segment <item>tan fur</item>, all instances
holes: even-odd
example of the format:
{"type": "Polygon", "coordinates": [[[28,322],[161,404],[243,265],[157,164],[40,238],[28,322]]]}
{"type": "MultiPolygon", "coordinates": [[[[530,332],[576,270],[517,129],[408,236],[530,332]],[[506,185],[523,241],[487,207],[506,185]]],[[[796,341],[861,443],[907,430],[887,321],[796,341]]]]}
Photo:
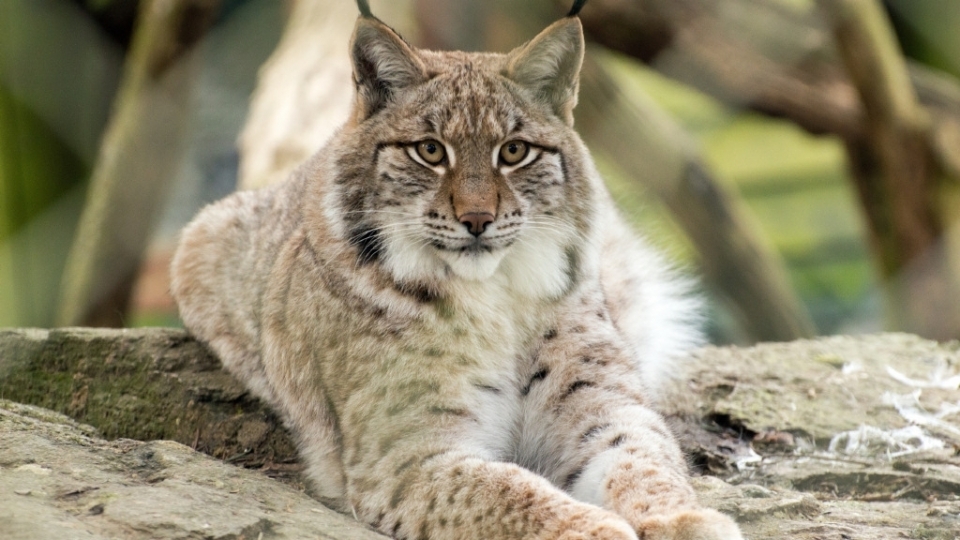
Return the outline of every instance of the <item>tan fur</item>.
{"type": "Polygon", "coordinates": [[[686,465],[676,442],[651,404],[661,374],[670,372],[670,359],[697,340],[692,325],[696,303],[682,297],[683,286],[653,252],[632,236],[614,210],[584,146],[571,127],[583,42],[577,18],[560,20],[527,45],[507,55],[414,50],[377,19],[360,18],[352,46],[358,92],[354,115],[333,140],[284,184],[256,192],[240,192],[203,210],[184,232],[173,266],[173,290],[186,326],[215,350],[227,368],[279,411],[295,436],[318,497],[397,538],[461,539],[472,538],[737,540],[742,537],[729,517],[699,507],[686,478],[686,465]],[[496,156],[502,144],[518,140],[530,145],[529,159],[508,166],[496,156]],[[442,144],[448,158],[434,166],[416,155],[416,143],[428,140],[442,144]],[[468,232],[464,213],[489,212],[495,219],[479,236],[468,232]]]}

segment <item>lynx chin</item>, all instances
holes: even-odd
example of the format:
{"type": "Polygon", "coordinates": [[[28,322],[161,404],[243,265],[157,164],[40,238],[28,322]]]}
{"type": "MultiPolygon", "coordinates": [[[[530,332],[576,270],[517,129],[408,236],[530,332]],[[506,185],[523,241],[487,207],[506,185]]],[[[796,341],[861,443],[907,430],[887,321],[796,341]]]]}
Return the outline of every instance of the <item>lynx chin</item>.
{"type": "Polygon", "coordinates": [[[741,534],[732,519],[698,504],[681,450],[653,405],[656,391],[678,355],[700,340],[696,329],[698,305],[660,256],[635,237],[618,215],[583,143],[572,128],[584,42],[577,12],[584,2],[523,46],[505,54],[417,50],[372,14],[363,0],[350,47],[357,95],[350,119],[327,144],[284,183],[258,191],[240,192],[205,208],[184,231],[172,266],[173,292],[187,328],[216,352],[227,369],[277,410],[296,439],[316,496],[334,508],[351,512],[378,530],[399,539],[740,540],[741,534]]]}

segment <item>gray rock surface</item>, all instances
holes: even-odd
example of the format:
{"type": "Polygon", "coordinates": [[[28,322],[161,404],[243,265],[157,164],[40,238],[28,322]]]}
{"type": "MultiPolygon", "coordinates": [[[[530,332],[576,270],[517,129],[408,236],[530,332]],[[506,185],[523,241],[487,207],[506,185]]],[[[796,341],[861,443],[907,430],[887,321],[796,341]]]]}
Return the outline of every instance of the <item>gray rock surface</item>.
{"type": "Polygon", "coordinates": [[[960,540],[960,343],[939,344],[904,333],[853,337],[839,336],[799,342],[762,344],[751,348],[705,348],[696,353],[690,374],[669,391],[663,407],[685,439],[685,447],[702,469],[718,476],[698,479],[704,502],[736,517],[750,539],[777,538],[810,540],[889,539],[960,540]]]}
{"type": "Polygon", "coordinates": [[[95,435],[95,430],[45,409],[0,400],[0,539],[14,540],[125,539],[129,538],[253,540],[262,539],[298,539],[374,540],[382,537],[351,519],[324,507],[301,491],[256,472],[229,465],[172,441],[139,442],[123,438],[109,443],[95,435]]]}
{"type": "MultiPolygon", "coordinates": [[[[0,330],[0,396],[56,408],[97,427],[86,426],[44,409],[0,401],[0,539],[97,538],[200,538],[244,540],[263,538],[382,538],[346,517],[330,511],[307,496],[293,471],[276,482],[277,466],[292,459],[292,446],[274,418],[216,367],[216,359],[180,330],[0,330]],[[109,437],[172,437],[184,442],[99,439],[98,430],[109,437]],[[245,470],[194,451],[191,446],[259,470],[245,470]]],[[[901,333],[871,336],[830,338],[744,348],[706,348],[695,354],[688,373],[665,391],[662,408],[673,424],[700,475],[693,480],[704,502],[734,516],[751,539],[778,538],[804,540],[891,539],[958,540],[960,531],[960,343],[939,344],[901,333]]]]}

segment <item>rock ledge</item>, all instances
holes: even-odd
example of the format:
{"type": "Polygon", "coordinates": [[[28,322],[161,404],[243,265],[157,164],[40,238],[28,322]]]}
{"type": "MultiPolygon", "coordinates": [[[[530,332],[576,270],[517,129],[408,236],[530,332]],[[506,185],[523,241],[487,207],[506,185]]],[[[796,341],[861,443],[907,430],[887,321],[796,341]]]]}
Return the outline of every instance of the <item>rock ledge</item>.
{"type": "MultiPolygon", "coordinates": [[[[0,538],[17,540],[126,538],[254,540],[272,538],[319,538],[341,540],[384,538],[348,517],[331,511],[304,494],[291,442],[273,415],[224,372],[203,346],[178,330],[0,329],[0,396],[14,401],[0,401],[0,538]]],[[[849,538],[955,540],[960,537],[960,343],[939,344],[901,333],[870,336],[828,338],[745,348],[706,348],[695,353],[687,376],[666,391],[663,406],[700,474],[694,482],[705,503],[737,518],[748,538],[820,540],[849,538]]]]}

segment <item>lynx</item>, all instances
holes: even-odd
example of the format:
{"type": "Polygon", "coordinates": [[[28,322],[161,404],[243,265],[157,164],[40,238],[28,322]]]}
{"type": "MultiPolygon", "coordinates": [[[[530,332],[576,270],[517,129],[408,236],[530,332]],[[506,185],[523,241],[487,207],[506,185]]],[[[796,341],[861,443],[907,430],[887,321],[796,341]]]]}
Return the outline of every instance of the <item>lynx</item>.
{"type": "Polygon", "coordinates": [[[585,147],[572,128],[584,42],[577,13],[583,2],[526,44],[507,54],[428,51],[412,47],[361,2],[351,46],[357,96],[351,117],[338,133],[285,183],[257,191],[239,192],[204,209],[184,231],[172,267],[172,289],[186,327],[215,351],[227,369],[280,413],[296,440],[316,496],[330,506],[351,513],[383,533],[402,539],[612,539],[741,540],[734,521],[697,503],[678,444],[653,406],[656,390],[677,355],[697,341],[696,304],[659,255],[633,236],[617,213],[585,147]]]}

